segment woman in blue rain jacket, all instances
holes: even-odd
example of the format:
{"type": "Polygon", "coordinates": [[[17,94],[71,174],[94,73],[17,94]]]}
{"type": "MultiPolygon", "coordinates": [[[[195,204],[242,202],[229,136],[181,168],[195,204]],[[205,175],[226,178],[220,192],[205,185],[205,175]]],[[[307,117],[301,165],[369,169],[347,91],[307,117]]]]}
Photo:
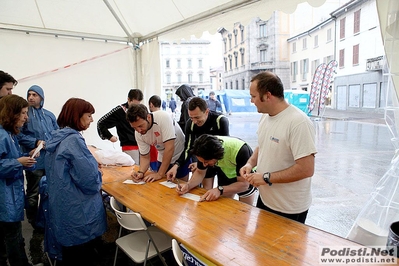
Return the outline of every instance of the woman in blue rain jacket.
{"type": "MultiPolygon", "coordinates": [[[[30,157],[28,153],[23,154],[19,146],[17,135],[20,129],[28,119],[28,102],[20,96],[14,95],[6,95],[0,101],[0,265],[7,265],[6,259],[10,265],[30,265],[25,250],[24,239],[22,235],[22,225],[21,221],[24,220],[24,204],[25,200],[23,170],[27,169],[34,170],[36,160],[30,157]]],[[[33,151],[29,153],[32,155],[33,151]]]]}
{"type": "Polygon", "coordinates": [[[93,106],[85,100],[77,98],[71,98],[64,105],[57,120],[60,129],[52,131],[52,139],[46,143],[45,168],[48,188],[49,225],[57,241],[62,247],[62,257],[63,265],[95,265],[99,258],[98,249],[102,235],[106,230],[106,215],[100,192],[102,183],[102,176],[96,160],[88,149],[84,139],[80,132],[87,129],[93,120],[92,115],[95,111],[93,106]]]}

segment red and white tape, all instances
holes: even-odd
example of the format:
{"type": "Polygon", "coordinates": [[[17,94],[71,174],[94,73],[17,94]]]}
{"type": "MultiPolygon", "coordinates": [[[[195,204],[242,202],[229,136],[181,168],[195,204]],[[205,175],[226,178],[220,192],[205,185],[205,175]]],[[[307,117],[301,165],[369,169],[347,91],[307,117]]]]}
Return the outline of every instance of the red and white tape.
{"type": "Polygon", "coordinates": [[[24,81],[29,79],[34,78],[52,73],[65,69],[67,69],[80,64],[95,60],[96,59],[103,57],[119,52],[128,48],[130,48],[130,46],[126,46],[126,47],[120,49],[107,53],[97,56],[87,59],[71,64],[59,68],[33,75],[19,79],[18,78],[18,82],[24,81]]]}

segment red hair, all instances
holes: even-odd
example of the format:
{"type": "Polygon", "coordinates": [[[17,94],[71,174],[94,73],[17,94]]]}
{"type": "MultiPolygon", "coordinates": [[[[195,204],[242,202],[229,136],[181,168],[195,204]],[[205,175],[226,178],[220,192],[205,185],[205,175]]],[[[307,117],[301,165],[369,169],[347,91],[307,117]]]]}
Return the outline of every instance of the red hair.
{"type": "Polygon", "coordinates": [[[85,113],[89,113],[94,114],[95,110],[92,104],[82,99],[78,98],[70,98],[63,106],[61,111],[58,117],[57,122],[60,128],[69,127],[74,129],[78,131],[81,131],[85,129],[80,123],[80,119],[85,113]]]}

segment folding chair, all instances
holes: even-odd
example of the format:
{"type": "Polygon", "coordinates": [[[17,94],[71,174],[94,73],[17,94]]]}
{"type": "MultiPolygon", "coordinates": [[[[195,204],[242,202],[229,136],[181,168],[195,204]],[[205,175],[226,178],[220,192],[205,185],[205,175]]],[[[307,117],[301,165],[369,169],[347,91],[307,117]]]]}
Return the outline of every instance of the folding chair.
{"type": "Polygon", "coordinates": [[[175,260],[177,262],[178,266],[186,266],[188,265],[185,259],[184,258],[182,250],[181,250],[179,245],[176,239],[172,239],[172,249],[175,260]]]}
{"type": "Polygon", "coordinates": [[[158,255],[164,265],[167,266],[165,260],[160,254],[171,249],[171,242],[172,238],[154,226],[147,227],[140,214],[132,211],[126,212],[121,211],[114,197],[110,197],[110,204],[114,212],[121,227],[119,231],[119,235],[116,241],[116,251],[113,265],[115,266],[118,252],[118,248],[121,248],[124,252],[127,255],[136,263],[144,263],[145,266],[148,260],[158,255]],[[122,227],[130,231],[136,231],[121,237],[122,227]]]}

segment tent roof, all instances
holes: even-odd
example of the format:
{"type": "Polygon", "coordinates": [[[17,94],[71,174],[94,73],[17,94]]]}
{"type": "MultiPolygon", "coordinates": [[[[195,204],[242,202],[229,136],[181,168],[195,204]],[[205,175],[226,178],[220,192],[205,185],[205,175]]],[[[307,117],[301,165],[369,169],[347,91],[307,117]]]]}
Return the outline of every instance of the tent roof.
{"type": "MultiPolygon", "coordinates": [[[[186,38],[193,34],[200,38],[204,31],[208,31],[212,34],[216,33],[218,28],[222,26],[227,29],[231,28],[238,21],[245,24],[254,17],[260,17],[266,21],[274,10],[279,10],[289,13],[295,11],[297,4],[307,1],[303,0],[200,0],[105,0],[101,1],[95,0],[3,0],[0,9],[0,29],[8,29],[59,35],[111,40],[136,43],[156,37],[165,40],[186,38]]],[[[316,6],[322,5],[326,0],[308,0],[309,4],[316,6]]]]}

